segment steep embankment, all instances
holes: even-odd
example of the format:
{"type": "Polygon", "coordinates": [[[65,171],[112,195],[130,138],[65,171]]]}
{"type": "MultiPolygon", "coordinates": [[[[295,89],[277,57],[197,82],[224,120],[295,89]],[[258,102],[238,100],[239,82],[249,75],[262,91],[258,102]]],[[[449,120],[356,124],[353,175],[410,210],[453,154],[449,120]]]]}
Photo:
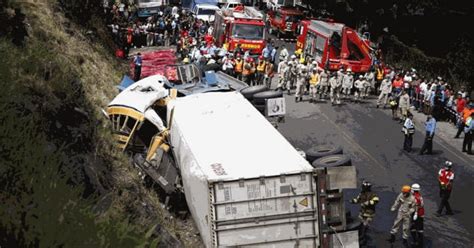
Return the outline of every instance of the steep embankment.
{"type": "Polygon", "coordinates": [[[91,19],[92,26],[87,30],[66,18],[61,7],[56,1],[44,0],[15,2],[0,0],[0,110],[0,203],[0,247],[32,246],[47,247],[152,247],[156,246],[169,247],[195,246],[196,236],[185,232],[185,223],[175,220],[162,208],[155,193],[145,188],[126,157],[114,148],[110,131],[101,110],[117,93],[114,86],[120,79],[124,69],[103,44],[106,31],[100,19],[91,19]]]}

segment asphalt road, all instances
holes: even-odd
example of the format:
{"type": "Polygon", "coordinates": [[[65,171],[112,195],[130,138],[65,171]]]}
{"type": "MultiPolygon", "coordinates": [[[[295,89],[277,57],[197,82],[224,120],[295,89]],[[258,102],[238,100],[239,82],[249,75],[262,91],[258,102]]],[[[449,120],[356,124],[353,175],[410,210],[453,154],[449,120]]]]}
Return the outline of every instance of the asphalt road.
{"type": "MultiPolygon", "coordinates": [[[[344,148],[344,153],[349,155],[357,169],[359,183],[363,180],[368,180],[373,183],[373,189],[379,196],[381,200],[376,209],[377,213],[369,233],[370,239],[367,247],[391,247],[386,240],[396,215],[390,208],[403,185],[417,183],[421,185],[425,204],[425,247],[440,247],[444,248],[459,247],[474,247],[474,203],[472,190],[474,189],[474,159],[460,152],[458,147],[453,146],[435,136],[433,148],[434,155],[418,155],[424,139],[423,126],[417,126],[417,131],[414,136],[413,153],[407,153],[403,151],[403,135],[401,131],[401,124],[392,120],[390,110],[377,109],[372,98],[363,103],[357,104],[347,102],[340,106],[331,106],[330,102],[323,102],[312,104],[307,101],[295,103],[294,96],[285,96],[287,104],[286,122],[279,125],[280,132],[296,147],[306,150],[315,145],[329,144],[340,145],[344,148]],[[447,159],[452,161],[455,174],[455,180],[454,187],[450,202],[454,212],[453,216],[436,217],[435,213],[440,200],[437,179],[437,173],[447,159]]],[[[279,48],[284,42],[291,55],[294,51],[295,43],[281,40],[269,35],[279,48]]],[[[345,195],[347,201],[356,196],[359,190],[346,190],[345,195]]],[[[347,204],[353,216],[357,216],[359,209],[357,205],[347,204]]],[[[392,247],[403,247],[401,241],[401,229],[392,247]]]]}

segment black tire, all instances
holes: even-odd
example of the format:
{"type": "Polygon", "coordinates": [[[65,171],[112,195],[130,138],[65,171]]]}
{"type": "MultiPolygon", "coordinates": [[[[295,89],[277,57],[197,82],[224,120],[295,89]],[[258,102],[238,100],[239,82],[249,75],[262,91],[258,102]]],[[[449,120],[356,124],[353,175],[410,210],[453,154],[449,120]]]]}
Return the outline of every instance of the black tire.
{"type": "Polygon", "coordinates": [[[266,86],[262,85],[258,85],[256,86],[252,86],[242,89],[240,92],[246,99],[251,100],[252,100],[254,95],[257,93],[262,92],[268,90],[268,89],[266,86]]]}
{"type": "Polygon", "coordinates": [[[341,146],[323,145],[319,145],[321,146],[317,146],[313,147],[306,151],[306,158],[309,163],[311,163],[317,159],[327,156],[337,154],[343,154],[343,150],[341,146]]]}
{"type": "Polygon", "coordinates": [[[352,166],[350,157],[347,156],[342,154],[334,154],[336,155],[331,155],[327,156],[317,159],[312,162],[312,166],[315,168],[322,168],[326,167],[328,168],[332,167],[347,166],[352,166]]]}
{"type": "Polygon", "coordinates": [[[253,100],[252,102],[257,105],[265,105],[265,100],[268,99],[283,97],[283,93],[279,91],[275,91],[270,90],[266,91],[265,91],[257,93],[253,95],[253,100]]]}

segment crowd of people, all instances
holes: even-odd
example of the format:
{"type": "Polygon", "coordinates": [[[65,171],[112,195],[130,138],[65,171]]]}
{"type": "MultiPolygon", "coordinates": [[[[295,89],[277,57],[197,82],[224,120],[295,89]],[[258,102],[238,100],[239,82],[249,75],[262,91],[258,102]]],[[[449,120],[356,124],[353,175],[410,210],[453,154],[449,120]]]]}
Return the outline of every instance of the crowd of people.
{"type": "Polygon", "coordinates": [[[472,154],[472,141],[473,137],[472,116],[474,104],[463,86],[457,92],[441,77],[432,78],[424,77],[414,69],[404,70],[375,62],[372,69],[364,73],[354,73],[350,67],[342,67],[336,71],[330,71],[322,67],[314,60],[303,56],[302,50],[297,50],[291,55],[285,45],[278,47],[269,39],[261,54],[250,54],[249,50],[245,50],[239,45],[232,51],[228,51],[228,46],[217,47],[214,39],[212,23],[197,19],[191,13],[176,6],[164,6],[155,14],[144,19],[138,17],[137,8],[133,1],[123,2],[117,0],[112,3],[104,4],[104,8],[109,15],[113,34],[118,45],[123,47],[125,58],[132,47],[177,45],[177,52],[184,63],[194,63],[202,70],[220,70],[245,82],[250,86],[262,85],[294,95],[296,102],[302,101],[305,96],[309,96],[309,102],[314,103],[329,100],[334,105],[340,105],[343,101],[358,103],[372,95],[377,96],[376,107],[391,107],[393,119],[402,123],[405,136],[404,149],[410,152],[414,127],[411,118],[413,111],[427,114],[425,143],[421,151],[430,154],[436,121],[447,121],[455,124],[458,129],[457,138],[464,132],[463,151],[472,154]]]}

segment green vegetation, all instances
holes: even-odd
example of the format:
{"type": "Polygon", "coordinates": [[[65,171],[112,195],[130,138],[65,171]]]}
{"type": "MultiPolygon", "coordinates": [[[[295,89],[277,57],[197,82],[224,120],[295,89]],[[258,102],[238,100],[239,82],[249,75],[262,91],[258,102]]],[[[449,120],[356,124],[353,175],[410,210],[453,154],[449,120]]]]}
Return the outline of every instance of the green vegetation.
{"type": "Polygon", "coordinates": [[[126,157],[115,149],[108,126],[108,121],[100,111],[117,92],[114,88],[125,68],[111,56],[112,52],[102,45],[105,32],[100,19],[94,19],[93,14],[89,27],[94,33],[90,36],[83,27],[65,17],[56,1],[44,0],[16,2],[0,0],[0,74],[0,106],[2,110],[0,116],[0,206],[0,247],[180,247],[184,245],[174,237],[181,235],[180,226],[163,211],[154,192],[144,188],[142,182],[126,157]]]}

